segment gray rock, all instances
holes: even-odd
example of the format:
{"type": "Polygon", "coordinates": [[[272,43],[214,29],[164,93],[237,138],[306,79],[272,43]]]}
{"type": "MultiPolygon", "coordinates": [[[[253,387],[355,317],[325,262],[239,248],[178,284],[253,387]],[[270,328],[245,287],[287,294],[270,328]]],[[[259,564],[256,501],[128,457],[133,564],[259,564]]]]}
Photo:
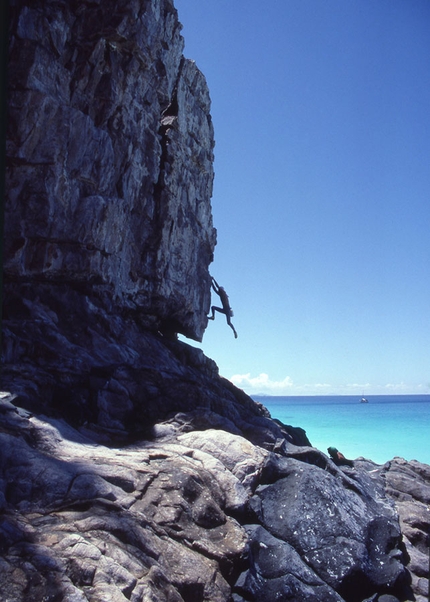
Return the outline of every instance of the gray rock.
{"type": "Polygon", "coordinates": [[[263,602],[267,600],[301,600],[309,602],[329,601],[340,602],[344,600],[309,567],[305,564],[300,556],[292,546],[286,542],[273,536],[261,526],[250,525],[247,530],[251,543],[250,550],[251,568],[240,576],[236,584],[237,592],[244,592],[245,598],[263,602]]]}
{"type": "Polygon", "coordinates": [[[200,600],[227,600],[230,589],[224,577],[231,574],[237,562],[241,562],[246,550],[246,534],[235,519],[226,515],[225,496],[222,485],[216,478],[221,474],[203,467],[199,451],[194,459],[192,450],[174,441],[161,445],[144,442],[127,449],[110,449],[93,443],[60,421],[21,417],[22,427],[26,425],[31,446],[23,438],[12,434],[11,411],[1,413],[2,447],[1,481],[6,502],[2,518],[2,561],[0,565],[2,581],[9,576],[8,589],[2,591],[1,599],[23,600],[28,589],[35,600],[53,595],[75,600],[138,599],[142,591],[166,600],[185,600],[193,590],[200,600]]]}
{"type": "Polygon", "coordinates": [[[398,519],[393,501],[385,495],[383,468],[357,460],[354,478],[359,487],[350,487],[352,479],[334,466],[333,472],[309,462],[310,456],[320,463],[318,452],[312,457],[305,447],[302,460],[265,451],[239,435],[215,429],[181,431],[181,425],[192,425],[195,416],[184,413],[170,421],[171,430],[160,428],[162,438],[138,441],[126,447],[106,446],[96,442],[97,434],[88,429],[86,436],[70,427],[65,421],[19,412],[11,396],[0,403],[1,458],[0,483],[4,503],[0,527],[2,540],[0,574],[7,584],[0,599],[25,600],[28,591],[35,600],[51,596],[69,600],[140,600],[143,595],[162,600],[276,600],[378,600],[383,593],[401,600],[411,599],[398,519]]]}
{"type": "Polygon", "coordinates": [[[303,563],[315,572],[328,585],[347,600],[360,600],[383,587],[394,592],[403,590],[407,592],[408,576],[402,563],[406,561],[400,548],[401,534],[397,516],[392,505],[385,496],[380,501],[368,495],[362,495],[345,485],[340,479],[319,467],[306,464],[292,458],[282,462],[282,476],[272,484],[259,486],[250,503],[260,523],[276,538],[287,543],[297,551],[303,563]]]}
{"type": "Polygon", "coordinates": [[[7,188],[5,231],[5,267],[6,291],[27,299],[25,282],[36,289],[30,301],[34,313],[55,315],[66,297],[48,284],[55,282],[82,293],[91,300],[90,313],[128,312],[149,328],[181,333],[201,341],[210,304],[210,277],[208,272],[216,239],[210,205],[213,177],[213,129],[210,114],[210,99],[205,79],[193,62],[185,59],[177,14],[171,0],[120,2],[89,3],[44,2],[10,2],[11,14],[7,188]]]}
{"type": "Polygon", "coordinates": [[[393,498],[400,518],[400,522],[406,550],[410,558],[408,567],[412,575],[412,588],[418,602],[423,602],[428,599],[430,590],[429,577],[430,555],[429,543],[430,525],[430,467],[415,461],[407,462],[401,458],[395,458],[385,465],[382,473],[385,480],[387,493],[393,498]]]}
{"type": "Polygon", "coordinates": [[[5,221],[2,387],[19,397],[19,406],[66,419],[72,426],[99,432],[99,442],[108,441],[114,433],[120,443],[143,435],[152,436],[151,428],[174,414],[199,410],[220,416],[229,429],[269,448],[282,439],[297,444],[305,434],[270,421],[266,410],[218,376],[218,367],[199,350],[176,341],[177,332],[200,341],[207,324],[211,279],[208,268],[213,258],[216,234],[212,224],[211,204],[214,142],[207,83],[193,61],[184,58],[180,24],[172,0],[67,3],[50,0],[12,2],[10,23],[7,154],[5,221]]]}
{"type": "Polygon", "coordinates": [[[2,385],[5,393],[0,395],[0,600],[22,602],[45,600],[94,601],[227,602],[231,600],[334,600],[356,602],[390,599],[422,601],[428,588],[426,565],[430,468],[397,459],[383,467],[358,459],[352,468],[337,467],[324,453],[312,447],[303,429],[271,420],[268,411],[220,376],[216,364],[200,351],[176,340],[177,332],[200,341],[206,326],[210,299],[210,266],[216,238],[211,215],[214,140],[206,81],[194,63],[184,58],[180,26],[172,0],[86,0],[82,2],[10,0],[9,107],[5,225],[2,385]]]}

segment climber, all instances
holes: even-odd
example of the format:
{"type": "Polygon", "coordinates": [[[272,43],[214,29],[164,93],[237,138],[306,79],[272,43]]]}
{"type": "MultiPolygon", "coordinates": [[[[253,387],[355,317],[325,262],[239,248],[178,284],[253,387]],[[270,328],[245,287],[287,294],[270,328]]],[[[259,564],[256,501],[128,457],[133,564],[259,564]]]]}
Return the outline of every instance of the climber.
{"type": "Polygon", "coordinates": [[[212,316],[208,316],[208,320],[215,320],[215,310],[226,315],[226,319],[228,324],[232,329],[234,333],[236,339],[238,335],[230,319],[233,315],[233,312],[230,306],[228,296],[224,288],[218,285],[218,284],[212,276],[212,287],[216,294],[218,294],[221,300],[222,308],[214,306],[211,306],[212,316]]]}
{"type": "Polygon", "coordinates": [[[329,447],[327,450],[331,458],[335,464],[339,466],[342,465],[346,465],[351,467],[355,466],[352,460],[349,460],[345,458],[345,456],[334,447],[329,447]]]}

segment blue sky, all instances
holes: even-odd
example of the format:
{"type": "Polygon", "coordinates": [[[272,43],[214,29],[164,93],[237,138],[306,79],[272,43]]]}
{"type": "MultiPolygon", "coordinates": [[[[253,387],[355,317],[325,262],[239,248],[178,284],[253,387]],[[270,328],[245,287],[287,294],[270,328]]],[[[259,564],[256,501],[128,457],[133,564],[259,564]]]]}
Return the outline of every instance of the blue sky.
{"type": "Polygon", "coordinates": [[[219,238],[210,272],[227,291],[235,314],[233,322],[239,335],[237,341],[219,313],[207,328],[201,347],[219,365],[220,373],[251,394],[337,394],[430,393],[430,2],[422,0],[175,0],[185,39],[185,57],[194,59],[208,80],[216,140],[213,215],[219,238]]]}

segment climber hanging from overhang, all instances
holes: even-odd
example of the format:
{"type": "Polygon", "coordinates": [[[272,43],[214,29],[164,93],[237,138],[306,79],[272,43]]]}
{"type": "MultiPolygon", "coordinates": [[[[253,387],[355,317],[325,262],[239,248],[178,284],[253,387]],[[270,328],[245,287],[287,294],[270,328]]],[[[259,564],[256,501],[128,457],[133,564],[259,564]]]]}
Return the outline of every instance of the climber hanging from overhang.
{"type": "Polygon", "coordinates": [[[212,315],[208,316],[208,320],[215,320],[215,310],[226,315],[226,319],[228,324],[232,329],[234,333],[236,339],[238,335],[232,323],[230,318],[233,316],[233,312],[230,306],[228,295],[223,287],[219,286],[215,279],[212,276],[212,287],[215,292],[220,298],[222,304],[222,308],[215,306],[211,306],[212,315]]]}

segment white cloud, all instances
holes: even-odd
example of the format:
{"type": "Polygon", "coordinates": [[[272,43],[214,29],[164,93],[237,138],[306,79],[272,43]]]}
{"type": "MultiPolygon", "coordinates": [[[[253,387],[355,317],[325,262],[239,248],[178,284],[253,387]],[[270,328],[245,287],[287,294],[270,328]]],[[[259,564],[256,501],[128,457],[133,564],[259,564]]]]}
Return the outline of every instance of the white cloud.
{"type": "Polygon", "coordinates": [[[257,376],[252,377],[250,373],[245,374],[239,374],[233,375],[230,379],[236,386],[243,389],[249,394],[255,394],[277,395],[281,396],[286,395],[323,395],[336,394],[335,389],[330,384],[324,383],[309,384],[299,385],[295,384],[291,377],[287,376],[281,380],[271,380],[268,374],[262,373],[257,376]]]}
{"type": "Polygon", "coordinates": [[[281,380],[272,380],[267,373],[261,373],[257,376],[251,376],[251,372],[246,374],[238,374],[231,376],[229,380],[235,385],[251,395],[263,394],[276,396],[291,395],[370,395],[417,394],[429,392],[429,386],[419,385],[409,385],[403,382],[395,384],[375,385],[368,383],[350,383],[342,385],[331,385],[327,383],[301,384],[295,384],[291,377],[287,376],[281,380]]]}
{"type": "Polygon", "coordinates": [[[258,376],[252,378],[250,373],[242,375],[233,375],[230,379],[235,385],[245,390],[249,393],[263,393],[277,395],[290,394],[292,393],[293,383],[292,379],[288,376],[281,381],[271,381],[268,374],[262,373],[258,376]]]}

